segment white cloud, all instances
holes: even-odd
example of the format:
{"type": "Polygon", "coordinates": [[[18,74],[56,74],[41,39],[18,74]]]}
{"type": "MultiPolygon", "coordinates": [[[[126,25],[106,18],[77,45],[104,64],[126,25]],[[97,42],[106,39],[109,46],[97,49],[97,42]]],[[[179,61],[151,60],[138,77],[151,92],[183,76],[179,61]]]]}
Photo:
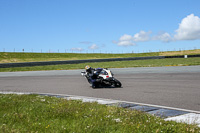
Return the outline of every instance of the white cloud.
{"type": "Polygon", "coordinates": [[[152,33],[151,31],[147,32],[143,31],[139,31],[141,32],[137,33],[133,36],[125,34],[119,38],[119,41],[113,41],[113,43],[115,43],[119,46],[131,46],[136,45],[137,42],[142,42],[154,40],[159,40],[165,42],[173,41],[172,40],[172,38],[169,33],[165,32],[160,33],[157,35],[153,37],[151,37],[151,33],[152,33]]]}
{"type": "Polygon", "coordinates": [[[100,48],[95,44],[92,45],[88,48],[91,49],[92,49],[92,50],[100,48]]]}
{"type": "Polygon", "coordinates": [[[152,32],[151,31],[147,32],[143,31],[139,31],[141,32],[137,33],[133,36],[133,40],[136,42],[140,42],[149,41],[150,37],[150,35],[152,32]]]}
{"type": "Polygon", "coordinates": [[[119,47],[120,46],[131,46],[136,45],[133,41],[129,40],[125,41],[120,41],[117,43],[119,47]]]}
{"type": "Polygon", "coordinates": [[[136,45],[136,42],[139,42],[148,41],[150,38],[151,31],[147,32],[143,31],[139,31],[141,32],[137,33],[133,36],[126,34],[125,34],[119,38],[119,41],[113,41],[113,43],[115,43],[119,46],[131,46],[136,45]]]}
{"type": "Polygon", "coordinates": [[[119,40],[122,41],[129,41],[133,39],[134,38],[130,35],[124,34],[125,35],[121,36],[119,40]]]}
{"type": "Polygon", "coordinates": [[[169,42],[173,40],[170,34],[166,32],[162,33],[161,33],[153,37],[152,40],[159,40],[165,42],[169,42]]]}
{"type": "Polygon", "coordinates": [[[174,36],[174,40],[193,40],[200,39],[200,18],[198,16],[194,16],[194,14],[191,14],[189,15],[183,19],[182,20],[180,24],[179,23],[179,27],[176,31],[176,34],[174,36]]]}
{"type": "Polygon", "coordinates": [[[136,45],[137,42],[142,42],[155,40],[164,42],[168,42],[182,40],[195,40],[200,39],[200,17],[196,16],[193,15],[195,14],[191,14],[186,17],[182,19],[181,23],[179,24],[179,28],[176,30],[174,31],[176,32],[174,36],[166,32],[162,32],[157,35],[153,36],[153,37],[151,36],[152,32],[150,31],[146,32],[144,31],[140,31],[140,32],[133,35],[134,36],[126,34],[125,34],[119,38],[119,41],[113,41],[113,43],[115,43],[119,46],[131,46],[136,45]]]}
{"type": "Polygon", "coordinates": [[[71,48],[71,51],[83,51],[85,49],[79,48],[71,48]]]}
{"type": "Polygon", "coordinates": [[[117,43],[118,46],[131,46],[136,44],[133,42],[133,37],[131,35],[123,34],[125,35],[121,36],[118,42],[117,41],[113,41],[113,43],[117,43]]]}

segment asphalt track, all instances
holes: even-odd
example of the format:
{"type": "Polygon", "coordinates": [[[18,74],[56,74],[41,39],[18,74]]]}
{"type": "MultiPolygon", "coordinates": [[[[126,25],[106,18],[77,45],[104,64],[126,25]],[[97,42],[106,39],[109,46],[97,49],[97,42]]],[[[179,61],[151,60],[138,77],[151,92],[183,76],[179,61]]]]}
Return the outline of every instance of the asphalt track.
{"type": "Polygon", "coordinates": [[[183,66],[181,67],[158,67],[136,68],[111,69],[115,75],[116,78],[122,82],[123,86],[122,88],[108,88],[92,89],[87,82],[85,78],[80,75],[81,70],[73,70],[51,71],[22,72],[0,72],[0,91],[25,92],[50,93],[62,94],[83,96],[92,97],[111,99],[126,101],[149,104],[178,108],[197,111],[200,111],[200,66],[183,66]]]}

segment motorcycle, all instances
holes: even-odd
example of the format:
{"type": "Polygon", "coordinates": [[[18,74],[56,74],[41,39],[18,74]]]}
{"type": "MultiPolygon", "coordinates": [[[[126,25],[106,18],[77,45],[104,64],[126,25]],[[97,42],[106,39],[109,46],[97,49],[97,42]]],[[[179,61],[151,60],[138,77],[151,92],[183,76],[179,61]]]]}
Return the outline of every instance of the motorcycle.
{"type": "MultiPolygon", "coordinates": [[[[113,88],[117,87],[121,87],[122,85],[120,81],[113,77],[114,75],[111,71],[106,68],[99,68],[95,69],[94,73],[98,73],[97,79],[96,80],[100,81],[95,83],[95,88],[109,87],[113,88]]],[[[83,71],[82,73],[81,71],[81,75],[85,77],[91,85],[93,83],[91,82],[89,74],[87,72],[83,71]]]]}

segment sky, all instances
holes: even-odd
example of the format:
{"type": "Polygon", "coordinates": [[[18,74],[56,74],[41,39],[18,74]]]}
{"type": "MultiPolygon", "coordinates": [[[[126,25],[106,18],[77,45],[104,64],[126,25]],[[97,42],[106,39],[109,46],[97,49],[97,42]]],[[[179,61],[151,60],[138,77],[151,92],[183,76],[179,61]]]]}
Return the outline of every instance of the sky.
{"type": "Polygon", "coordinates": [[[79,53],[135,53],[182,50],[200,49],[200,0],[0,0],[0,52],[40,52],[79,53]]]}

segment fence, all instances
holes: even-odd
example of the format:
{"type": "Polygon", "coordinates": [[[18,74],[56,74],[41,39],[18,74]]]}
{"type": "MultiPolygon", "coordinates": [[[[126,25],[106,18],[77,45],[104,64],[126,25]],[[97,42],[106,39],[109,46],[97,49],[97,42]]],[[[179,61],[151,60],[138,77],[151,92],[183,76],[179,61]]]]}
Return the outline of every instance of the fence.
{"type": "Polygon", "coordinates": [[[165,52],[176,51],[193,50],[200,49],[200,48],[194,47],[192,48],[180,48],[176,49],[178,48],[169,49],[161,50],[163,49],[149,50],[140,50],[130,49],[125,51],[125,50],[118,51],[120,50],[113,51],[99,50],[98,49],[92,50],[76,49],[78,50],[72,49],[56,49],[58,50],[46,49],[45,50],[43,49],[15,49],[16,48],[10,49],[2,48],[1,47],[0,52],[14,52],[18,53],[16,52],[32,53],[99,53],[112,54],[129,53],[142,53],[159,52],[165,52]]]}

